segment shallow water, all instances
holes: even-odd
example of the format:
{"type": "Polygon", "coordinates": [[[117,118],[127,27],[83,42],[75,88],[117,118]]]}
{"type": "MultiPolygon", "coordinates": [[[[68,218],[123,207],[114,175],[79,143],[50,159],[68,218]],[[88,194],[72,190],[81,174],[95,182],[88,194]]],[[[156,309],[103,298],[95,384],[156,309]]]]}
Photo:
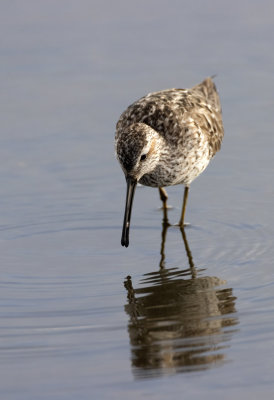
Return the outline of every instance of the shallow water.
{"type": "MultiPolygon", "coordinates": [[[[170,3],[142,0],[137,3],[84,1],[29,1],[2,2],[0,6],[1,52],[0,72],[1,76],[0,195],[1,213],[0,236],[1,255],[0,348],[0,391],[2,399],[163,399],[167,397],[242,399],[273,398],[274,390],[274,310],[273,123],[274,5],[270,2],[243,1],[226,4],[215,1],[189,3],[175,0],[170,3]],[[215,73],[222,102],[225,131],[223,147],[207,169],[191,186],[186,218],[190,223],[183,233],[177,226],[163,227],[158,191],[138,186],[135,197],[129,249],[121,248],[120,241],[126,188],[122,172],[114,157],[113,140],[116,120],[127,105],[147,92],[172,87],[188,87],[215,73]]],[[[176,223],[180,215],[183,187],[169,188],[169,221],[176,223]]]]}

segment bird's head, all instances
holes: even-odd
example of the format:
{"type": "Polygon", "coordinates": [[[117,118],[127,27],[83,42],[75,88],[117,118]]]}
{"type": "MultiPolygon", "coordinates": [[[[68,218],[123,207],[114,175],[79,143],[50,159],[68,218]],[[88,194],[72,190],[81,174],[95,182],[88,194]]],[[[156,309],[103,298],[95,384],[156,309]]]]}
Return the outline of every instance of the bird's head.
{"type": "Polygon", "coordinates": [[[119,131],[116,138],[116,155],[125,175],[127,183],[127,191],[125,212],[123,230],[121,242],[123,246],[128,247],[129,241],[129,234],[130,218],[134,194],[137,182],[146,174],[151,173],[156,167],[160,157],[160,153],[161,139],[158,133],[151,127],[143,123],[135,123],[119,131]]]}
{"type": "Polygon", "coordinates": [[[126,177],[130,177],[134,180],[139,181],[142,177],[144,175],[153,171],[158,163],[160,155],[159,146],[159,134],[149,126],[143,123],[135,123],[125,128],[121,133],[120,133],[116,142],[116,152],[117,158],[126,177]]]}

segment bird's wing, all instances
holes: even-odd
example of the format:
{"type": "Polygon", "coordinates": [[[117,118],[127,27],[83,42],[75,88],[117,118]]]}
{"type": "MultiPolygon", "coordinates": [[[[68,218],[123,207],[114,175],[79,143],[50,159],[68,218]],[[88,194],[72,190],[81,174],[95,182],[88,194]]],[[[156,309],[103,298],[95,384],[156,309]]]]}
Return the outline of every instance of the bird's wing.
{"type": "Polygon", "coordinates": [[[198,135],[201,132],[207,135],[212,157],[220,148],[223,135],[223,129],[219,97],[212,79],[208,77],[205,81],[191,89],[170,89],[157,92],[151,93],[138,100],[127,108],[121,116],[117,124],[117,133],[132,124],[140,122],[147,124],[168,140],[170,146],[184,145],[184,138],[188,136],[190,131],[197,130],[198,135]]]}
{"type": "Polygon", "coordinates": [[[134,123],[142,122],[150,126],[165,138],[168,138],[170,144],[172,145],[172,138],[173,136],[175,145],[178,137],[183,135],[182,128],[183,130],[182,121],[183,115],[186,111],[191,109],[191,105],[188,101],[187,91],[182,89],[169,89],[167,90],[151,93],[138,100],[127,108],[121,116],[117,124],[117,131],[119,131],[134,123]]]}
{"type": "Polygon", "coordinates": [[[195,86],[190,90],[190,94],[195,98],[195,97],[200,99],[199,103],[199,107],[194,107],[192,111],[192,117],[199,126],[202,131],[207,135],[210,151],[212,156],[220,149],[222,140],[224,135],[224,131],[223,127],[221,105],[218,93],[215,85],[211,78],[206,78],[203,82],[195,86]]]}

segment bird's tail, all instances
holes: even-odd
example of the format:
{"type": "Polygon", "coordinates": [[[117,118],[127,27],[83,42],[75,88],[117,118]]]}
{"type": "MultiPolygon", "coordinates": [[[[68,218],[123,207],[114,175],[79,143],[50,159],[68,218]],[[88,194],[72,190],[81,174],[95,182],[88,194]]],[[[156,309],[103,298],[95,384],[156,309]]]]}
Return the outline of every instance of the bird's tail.
{"type": "Polygon", "coordinates": [[[221,106],[219,97],[215,84],[212,79],[217,75],[213,75],[212,77],[209,77],[199,84],[195,86],[194,86],[193,90],[197,93],[197,92],[201,95],[206,98],[210,105],[219,111],[221,111],[221,106]]]}

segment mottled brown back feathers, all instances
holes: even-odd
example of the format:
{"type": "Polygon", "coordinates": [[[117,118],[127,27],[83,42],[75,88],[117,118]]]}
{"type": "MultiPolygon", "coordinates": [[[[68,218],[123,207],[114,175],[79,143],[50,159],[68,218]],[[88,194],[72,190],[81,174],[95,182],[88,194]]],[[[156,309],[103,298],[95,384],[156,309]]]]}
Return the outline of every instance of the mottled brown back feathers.
{"type": "Polygon", "coordinates": [[[154,129],[167,140],[170,146],[184,146],[184,138],[187,134],[189,127],[193,128],[193,122],[197,128],[197,132],[201,132],[205,133],[208,139],[209,150],[211,157],[220,149],[223,136],[223,129],[220,100],[214,83],[211,78],[207,78],[201,83],[195,86],[191,89],[170,89],[152,93],[145,96],[138,100],[127,108],[120,118],[117,124],[117,135],[132,124],[138,122],[142,122],[148,125],[154,129]]]}

